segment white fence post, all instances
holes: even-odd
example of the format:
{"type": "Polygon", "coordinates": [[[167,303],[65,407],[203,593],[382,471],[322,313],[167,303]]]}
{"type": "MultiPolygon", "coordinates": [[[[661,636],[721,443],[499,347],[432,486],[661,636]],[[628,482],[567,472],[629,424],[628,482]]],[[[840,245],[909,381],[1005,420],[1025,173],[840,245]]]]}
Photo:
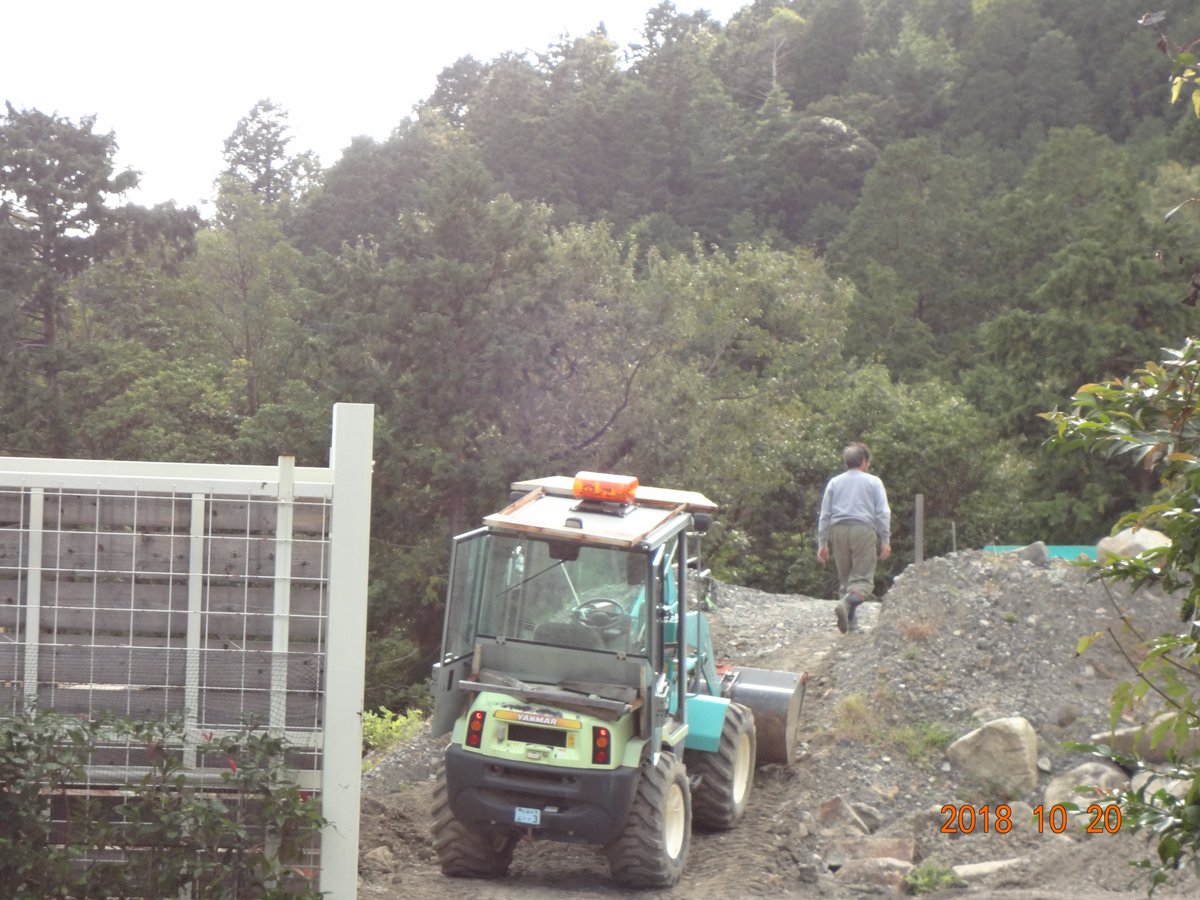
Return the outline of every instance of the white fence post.
{"type": "Polygon", "coordinates": [[[198,728],[200,709],[200,682],[203,624],[203,597],[205,562],[204,558],[206,518],[206,499],[204,493],[192,493],[190,499],[189,532],[185,682],[185,730],[184,765],[189,768],[195,768],[197,764],[198,728]]]}
{"type": "Polygon", "coordinates": [[[924,494],[918,493],[915,497],[914,522],[914,561],[918,563],[924,561],[924,527],[925,523],[924,494]]]}
{"type": "Polygon", "coordinates": [[[43,541],[45,524],[44,511],[44,490],[39,487],[30,491],[26,580],[26,614],[23,637],[25,650],[24,691],[26,703],[31,707],[37,706],[38,698],[38,678],[41,620],[41,603],[43,560],[43,541]]]}
{"type": "Polygon", "coordinates": [[[335,900],[354,900],[357,892],[357,877],[361,780],[362,704],[365,676],[362,662],[366,636],[373,431],[373,406],[369,404],[336,404],[334,410],[330,462],[334,483],[331,518],[332,532],[329,589],[327,664],[325,674],[325,745],[322,768],[322,811],[329,823],[322,833],[320,890],[335,900]],[[359,665],[345,664],[356,659],[359,665]]]}
{"type": "Polygon", "coordinates": [[[276,508],[275,567],[273,606],[271,695],[269,721],[272,732],[281,735],[286,727],[286,698],[289,662],[290,606],[293,550],[294,496],[294,456],[280,456],[279,461],[278,503],[276,508]]]}

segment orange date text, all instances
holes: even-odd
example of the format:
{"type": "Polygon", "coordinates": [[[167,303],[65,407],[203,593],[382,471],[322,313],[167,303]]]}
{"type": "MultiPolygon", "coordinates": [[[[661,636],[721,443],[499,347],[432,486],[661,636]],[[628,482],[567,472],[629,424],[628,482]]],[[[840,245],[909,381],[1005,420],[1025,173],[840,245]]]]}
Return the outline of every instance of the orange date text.
{"type": "MultiPolygon", "coordinates": [[[[940,832],[947,834],[995,833],[1006,834],[1012,831],[1014,826],[1012,808],[1006,804],[976,806],[971,804],[946,804],[941,807],[942,822],[940,832]]],[[[1118,804],[1090,804],[1084,812],[1085,832],[1091,834],[1117,833],[1122,827],[1122,813],[1118,804]]],[[[1063,803],[1049,806],[1039,805],[1033,809],[1032,827],[1039,833],[1062,834],[1068,829],[1070,811],[1063,803]]]]}

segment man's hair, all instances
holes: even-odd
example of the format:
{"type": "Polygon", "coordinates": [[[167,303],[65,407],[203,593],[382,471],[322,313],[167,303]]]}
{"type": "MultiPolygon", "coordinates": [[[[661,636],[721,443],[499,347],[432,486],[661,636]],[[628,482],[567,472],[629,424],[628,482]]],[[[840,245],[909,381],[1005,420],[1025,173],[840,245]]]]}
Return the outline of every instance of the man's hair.
{"type": "Polygon", "coordinates": [[[870,459],[870,453],[868,448],[865,444],[858,442],[854,442],[846,447],[843,452],[843,457],[846,468],[850,469],[855,468],[859,468],[862,464],[870,459]]]}

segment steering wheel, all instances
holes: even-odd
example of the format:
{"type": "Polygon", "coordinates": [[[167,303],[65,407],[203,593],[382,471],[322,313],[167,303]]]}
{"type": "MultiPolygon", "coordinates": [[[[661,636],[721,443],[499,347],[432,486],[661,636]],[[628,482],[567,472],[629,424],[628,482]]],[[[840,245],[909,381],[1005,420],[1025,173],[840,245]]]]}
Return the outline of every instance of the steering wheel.
{"type": "Polygon", "coordinates": [[[574,609],[572,614],[575,621],[600,630],[609,630],[628,620],[628,616],[623,606],[615,600],[608,598],[595,598],[581,604],[574,609]]]}

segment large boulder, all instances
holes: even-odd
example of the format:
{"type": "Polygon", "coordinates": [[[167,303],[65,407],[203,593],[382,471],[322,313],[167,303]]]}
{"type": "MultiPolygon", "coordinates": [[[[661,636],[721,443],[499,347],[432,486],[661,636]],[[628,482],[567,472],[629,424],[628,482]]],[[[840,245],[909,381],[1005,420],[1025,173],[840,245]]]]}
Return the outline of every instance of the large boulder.
{"type": "Polygon", "coordinates": [[[993,720],[957,739],[945,751],[952,764],[985,785],[1001,791],[1006,799],[1027,794],[1036,787],[1038,778],[1037,757],[1037,735],[1031,724],[1023,717],[1015,716],[993,720]]]}
{"type": "Polygon", "coordinates": [[[1074,803],[1082,807],[1091,801],[1080,795],[1076,788],[1089,788],[1091,798],[1110,795],[1113,791],[1125,789],[1130,785],[1128,775],[1119,767],[1107,761],[1088,761],[1050,780],[1044,791],[1044,806],[1050,807],[1056,804],[1074,803]]]}
{"type": "Polygon", "coordinates": [[[1127,528],[1114,535],[1104,537],[1097,544],[1097,559],[1103,563],[1110,557],[1133,557],[1146,550],[1170,545],[1170,539],[1160,532],[1149,528],[1127,528]]]}

